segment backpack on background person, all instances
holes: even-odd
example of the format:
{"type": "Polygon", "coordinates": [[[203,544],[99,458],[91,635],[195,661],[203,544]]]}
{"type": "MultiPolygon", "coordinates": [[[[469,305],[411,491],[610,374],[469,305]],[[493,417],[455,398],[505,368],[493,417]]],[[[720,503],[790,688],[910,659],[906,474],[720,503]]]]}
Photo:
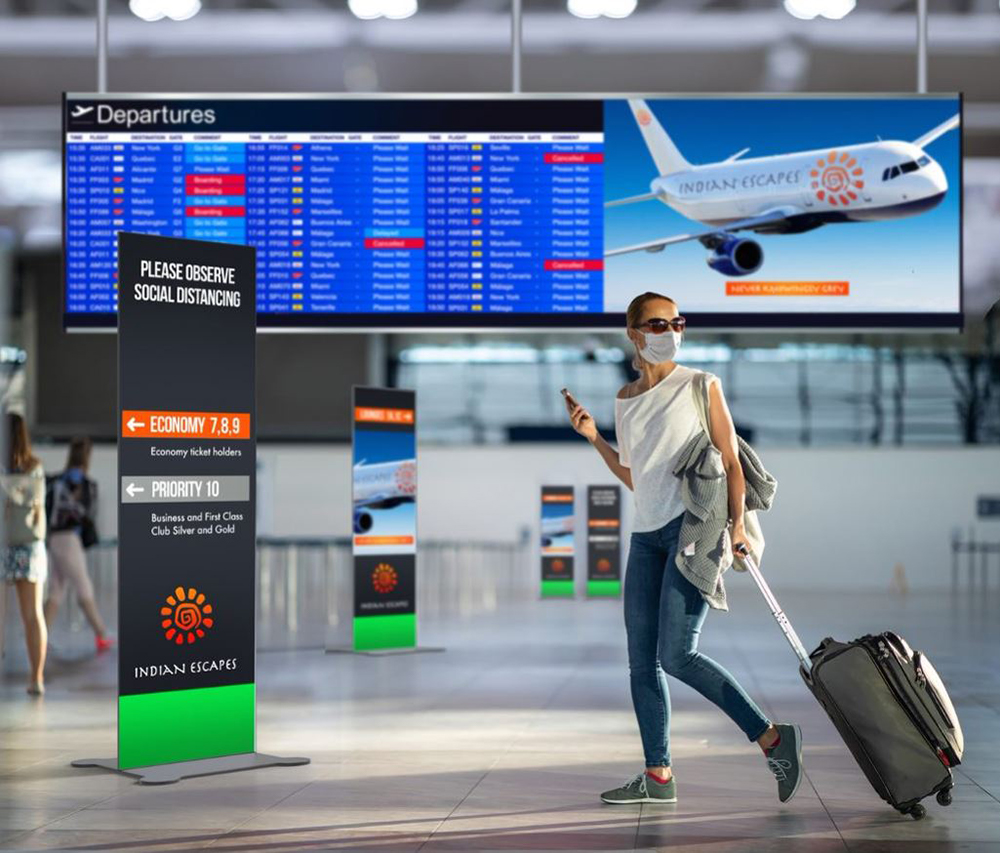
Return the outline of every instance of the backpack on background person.
{"type": "Polygon", "coordinates": [[[99,541],[95,518],[97,501],[97,486],[95,481],[78,471],[70,469],[46,480],[46,515],[48,519],[48,528],[50,532],[73,530],[79,531],[84,548],[90,548],[99,541]]]}

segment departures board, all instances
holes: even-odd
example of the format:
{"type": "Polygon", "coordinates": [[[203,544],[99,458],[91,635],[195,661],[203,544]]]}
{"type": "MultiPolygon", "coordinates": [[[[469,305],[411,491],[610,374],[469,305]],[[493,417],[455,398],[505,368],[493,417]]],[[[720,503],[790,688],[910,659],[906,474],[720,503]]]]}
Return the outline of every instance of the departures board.
{"type": "Polygon", "coordinates": [[[961,323],[961,98],[957,95],[668,95],[652,97],[540,95],[424,96],[72,94],[64,96],[64,323],[67,328],[114,328],[118,302],[117,233],[128,232],[248,245],[255,250],[258,327],[355,329],[620,328],[630,298],[649,289],[672,297],[693,328],[959,328],[961,323]]]}
{"type": "Polygon", "coordinates": [[[321,325],[332,315],[347,319],[390,313],[400,315],[601,313],[603,309],[603,146],[601,103],[581,101],[270,101],[263,105],[249,101],[73,102],[69,110],[66,146],[66,313],[72,318],[106,318],[117,310],[116,233],[128,231],[252,245],[256,250],[258,314],[299,322],[310,315],[321,325]]]}

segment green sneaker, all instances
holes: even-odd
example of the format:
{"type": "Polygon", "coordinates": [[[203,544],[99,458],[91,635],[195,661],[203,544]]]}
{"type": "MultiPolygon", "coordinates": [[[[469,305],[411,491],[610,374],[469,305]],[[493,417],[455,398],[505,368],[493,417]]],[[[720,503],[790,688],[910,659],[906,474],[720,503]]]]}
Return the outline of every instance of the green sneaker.
{"type": "Polygon", "coordinates": [[[614,804],[657,803],[669,804],[677,802],[676,787],[676,782],[673,776],[667,783],[661,783],[644,772],[638,774],[625,782],[622,786],[602,793],[601,798],[605,803],[614,804]]]}
{"type": "Polygon", "coordinates": [[[769,769],[776,779],[778,784],[779,801],[783,803],[788,802],[797,792],[802,776],[802,739],[800,727],[796,725],[784,724],[775,724],[779,734],[779,742],[765,752],[769,769]]]}

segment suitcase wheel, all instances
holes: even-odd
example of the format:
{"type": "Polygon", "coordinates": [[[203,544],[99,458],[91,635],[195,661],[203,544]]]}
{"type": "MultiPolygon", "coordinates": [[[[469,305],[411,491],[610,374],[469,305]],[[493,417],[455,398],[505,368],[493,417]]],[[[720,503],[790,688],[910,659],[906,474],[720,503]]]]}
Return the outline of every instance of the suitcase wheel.
{"type": "Polygon", "coordinates": [[[926,814],[926,810],[924,806],[918,803],[908,809],[908,811],[903,813],[909,814],[914,820],[920,820],[924,818],[926,814]]]}
{"type": "Polygon", "coordinates": [[[946,788],[937,792],[936,798],[938,803],[942,806],[946,807],[952,804],[952,793],[951,788],[946,788]]]}

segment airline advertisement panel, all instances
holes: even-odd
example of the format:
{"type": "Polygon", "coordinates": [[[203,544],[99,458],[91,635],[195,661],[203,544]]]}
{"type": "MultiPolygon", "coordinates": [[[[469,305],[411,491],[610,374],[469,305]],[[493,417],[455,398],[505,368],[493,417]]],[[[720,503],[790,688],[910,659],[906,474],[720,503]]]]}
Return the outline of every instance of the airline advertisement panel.
{"type": "Polygon", "coordinates": [[[541,596],[546,597],[572,597],[574,593],[574,558],[575,554],[574,537],[574,490],[572,486],[543,486],[541,490],[540,534],[541,572],[541,596]]]}
{"type": "Polygon", "coordinates": [[[416,451],[415,393],[409,390],[355,387],[353,391],[353,415],[352,540],[354,560],[354,612],[353,641],[355,651],[414,647],[416,642],[416,451]]]}
{"type": "Polygon", "coordinates": [[[704,98],[608,100],[605,104],[605,302],[607,311],[623,311],[641,281],[677,300],[682,311],[709,324],[741,314],[745,325],[761,324],[872,325],[880,315],[888,324],[923,325],[960,317],[961,185],[960,99],[946,96],[923,98],[704,98]]]}

